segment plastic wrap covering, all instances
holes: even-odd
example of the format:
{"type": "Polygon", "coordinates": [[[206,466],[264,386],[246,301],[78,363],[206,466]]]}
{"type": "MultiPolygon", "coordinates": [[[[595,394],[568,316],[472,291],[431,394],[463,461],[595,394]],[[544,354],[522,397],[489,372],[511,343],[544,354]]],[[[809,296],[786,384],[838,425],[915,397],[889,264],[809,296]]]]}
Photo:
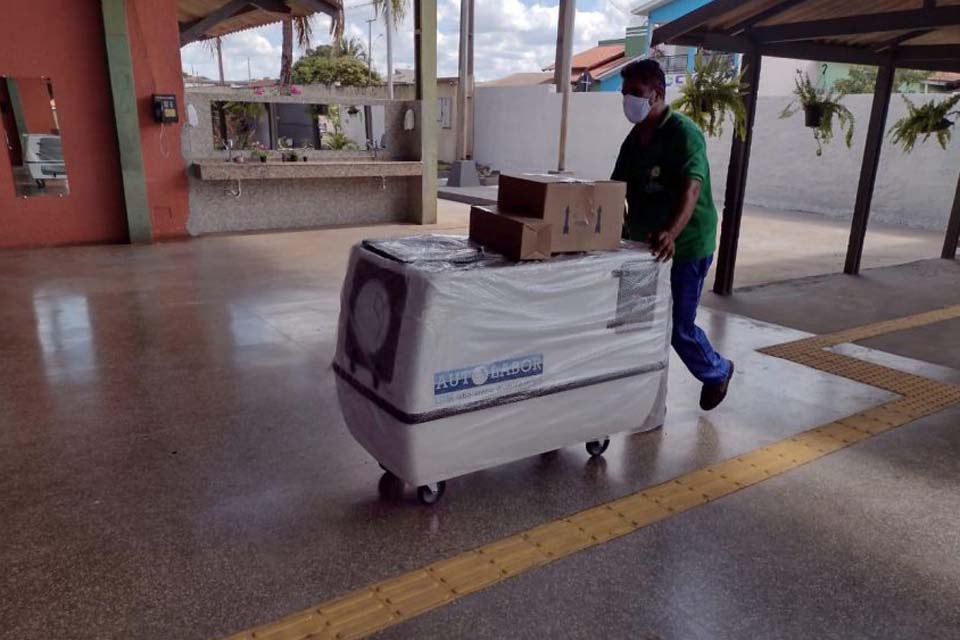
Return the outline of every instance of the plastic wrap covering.
{"type": "Polygon", "coordinates": [[[624,243],[620,250],[559,257],[543,262],[514,263],[475,248],[464,237],[420,236],[364,242],[353,247],[342,294],[337,352],[334,365],[342,410],[350,432],[380,463],[402,479],[419,486],[533,455],[627,431],[647,430],[663,424],[671,314],[669,266],[655,262],[644,244],[624,243]]]}

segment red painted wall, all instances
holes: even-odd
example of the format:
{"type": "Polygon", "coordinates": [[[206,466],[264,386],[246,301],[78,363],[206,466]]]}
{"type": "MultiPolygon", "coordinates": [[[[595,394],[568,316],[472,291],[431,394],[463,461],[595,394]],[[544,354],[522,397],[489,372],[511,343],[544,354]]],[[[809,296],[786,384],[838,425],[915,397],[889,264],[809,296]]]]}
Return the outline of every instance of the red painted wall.
{"type": "Polygon", "coordinates": [[[176,20],[176,0],[127,0],[127,20],[140,118],[141,144],[154,239],[158,240],[185,236],[187,219],[189,214],[188,193],[188,182],[181,150],[181,129],[186,119],[180,55],[179,29],[176,20]],[[153,93],[176,94],[180,113],[180,122],[161,126],[153,121],[152,98],[153,93]]]}
{"type": "MultiPolygon", "coordinates": [[[[100,5],[97,1],[30,0],[30,2],[5,2],[0,27],[0,72],[16,77],[50,76],[57,102],[64,154],[69,177],[70,195],[64,198],[48,197],[16,198],[8,153],[0,155],[0,248],[126,242],[128,237],[100,5]]],[[[127,18],[140,118],[141,143],[155,240],[184,236],[188,211],[188,187],[180,145],[180,124],[162,127],[152,121],[151,97],[153,93],[176,93],[181,107],[183,102],[176,0],[127,0],[127,18]]]]}
{"type": "Polygon", "coordinates": [[[70,195],[62,198],[48,196],[16,198],[8,154],[0,154],[0,248],[67,244],[124,242],[127,238],[111,97],[107,72],[100,3],[91,1],[31,0],[27,2],[4,2],[3,18],[0,22],[0,72],[18,78],[47,76],[51,78],[58,105],[64,155],[69,177],[70,195]]]}
{"type": "Polygon", "coordinates": [[[46,81],[40,78],[19,78],[16,83],[27,126],[30,133],[40,133],[47,134],[54,133],[56,128],[50,102],[50,97],[46,81]]]}

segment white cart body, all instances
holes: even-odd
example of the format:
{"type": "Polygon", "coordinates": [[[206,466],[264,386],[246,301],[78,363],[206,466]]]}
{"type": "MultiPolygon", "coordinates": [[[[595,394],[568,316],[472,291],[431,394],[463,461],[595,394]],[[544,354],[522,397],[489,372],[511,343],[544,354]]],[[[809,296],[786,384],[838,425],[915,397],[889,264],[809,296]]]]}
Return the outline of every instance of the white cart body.
{"type": "Polygon", "coordinates": [[[342,293],[337,353],[334,364],[341,406],[347,426],[358,442],[391,472],[413,485],[425,485],[526,457],[622,432],[649,430],[663,424],[671,316],[669,266],[655,262],[644,245],[625,242],[620,250],[558,257],[548,261],[512,263],[496,255],[485,255],[460,236],[420,236],[360,243],[353,248],[342,293]]]}

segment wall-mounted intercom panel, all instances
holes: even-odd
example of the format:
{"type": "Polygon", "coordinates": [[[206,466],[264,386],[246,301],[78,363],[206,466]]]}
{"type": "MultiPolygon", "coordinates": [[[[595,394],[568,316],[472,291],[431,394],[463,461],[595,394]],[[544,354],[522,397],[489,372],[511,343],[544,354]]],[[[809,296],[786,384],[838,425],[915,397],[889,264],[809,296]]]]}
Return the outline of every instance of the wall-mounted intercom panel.
{"type": "Polygon", "coordinates": [[[154,120],[159,123],[174,123],[178,122],[178,112],[176,96],[172,94],[153,94],[153,108],[154,120]]]}

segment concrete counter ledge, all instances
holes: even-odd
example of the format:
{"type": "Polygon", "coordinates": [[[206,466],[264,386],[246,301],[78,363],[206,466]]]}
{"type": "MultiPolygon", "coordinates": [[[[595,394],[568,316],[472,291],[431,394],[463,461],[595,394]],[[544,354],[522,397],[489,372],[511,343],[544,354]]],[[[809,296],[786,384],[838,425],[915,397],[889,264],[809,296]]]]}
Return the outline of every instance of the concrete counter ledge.
{"type": "Polygon", "coordinates": [[[397,177],[422,176],[422,163],[418,161],[401,161],[343,160],[296,162],[255,162],[236,163],[219,160],[202,160],[194,163],[196,176],[202,181],[222,181],[245,180],[354,178],[397,177]]]}

